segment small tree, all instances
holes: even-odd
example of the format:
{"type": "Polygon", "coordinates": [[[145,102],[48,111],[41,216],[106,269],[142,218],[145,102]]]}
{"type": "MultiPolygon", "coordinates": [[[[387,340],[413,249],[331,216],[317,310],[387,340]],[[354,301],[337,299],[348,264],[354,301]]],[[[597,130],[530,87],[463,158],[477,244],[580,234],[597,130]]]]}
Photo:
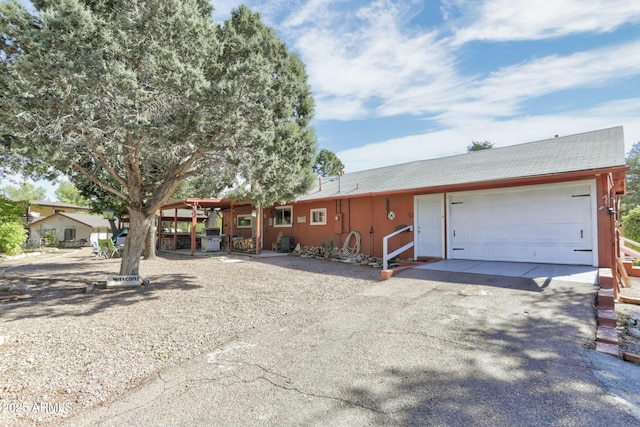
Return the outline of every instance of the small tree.
{"type": "Polygon", "coordinates": [[[28,208],[29,202],[24,200],[22,201],[13,201],[1,195],[0,196],[0,222],[5,222],[9,221],[20,220],[21,216],[26,214],[28,208]]]}
{"type": "Polygon", "coordinates": [[[72,183],[68,182],[61,182],[55,192],[58,201],[79,206],[88,206],[88,201],[81,195],[79,191],[72,183]]]}
{"type": "Polygon", "coordinates": [[[26,240],[28,234],[24,227],[22,221],[16,220],[12,220],[14,221],[0,222],[0,248],[8,255],[16,255],[22,252],[22,246],[26,240]]]}
{"type": "Polygon", "coordinates": [[[621,221],[622,231],[624,236],[628,238],[637,242],[640,242],[640,206],[631,210],[626,214],[622,217],[621,221]]]}
{"type": "Polygon", "coordinates": [[[489,141],[477,142],[479,141],[472,141],[471,145],[467,146],[467,152],[471,152],[484,150],[493,148],[494,144],[489,141]]]}
{"type": "Polygon", "coordinates": [[[338,175],[344,166],[342,162],[337,156],[336,154],[326,149],[321,149],[317,156],[316,155],[315,164],[313,168],[314,173],[322,177],[338,175]]]}
{"type": "Polygon", "coordinates": [[[27,212],[28,201],[21,201],[17,202],[9,200],[5,197],[0,195],[0,249],[9,255],[15,255],[20,253],[22,245],[25,241],[28,234],[20,217],[27,212]]]}
{"type": "Polygon", "coordinates": [[[630,168],[626,173],[626,192],[621,201],[621,213],[623,216],[640,205],[640,142],[636,142],[626,156],[626,165],[630,168]]]}
{"type": "Polygon", "coordinates": [[[42,187],[36,186],[35,184],[28,182],[23,182],[16,186],[10,185],[3,187],[1,190],[2,193],[15,200],[31,201],[36,200],[46,200],[46,190],[42,187]]]}

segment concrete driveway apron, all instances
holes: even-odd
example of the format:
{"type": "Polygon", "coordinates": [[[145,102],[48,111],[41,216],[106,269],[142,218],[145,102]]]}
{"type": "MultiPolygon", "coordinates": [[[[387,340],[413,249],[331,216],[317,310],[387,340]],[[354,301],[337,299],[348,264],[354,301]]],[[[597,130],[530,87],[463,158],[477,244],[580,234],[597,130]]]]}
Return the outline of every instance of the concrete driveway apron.
{"type": "MultiPolygon", "coordinates": [[[[187,363],[162,371],[154,380],[111,405],[93,410],[72,420],[68,425],[184,425],[285,426],[294,425],[503,426],[565,426],[640,425],[640,414],[631,401],[612,395],[593,371],[589,357],[595,333],[594,307],[595,285],[586,283],[412,269],[344,300],[330,302],[250,332],[187,363]]],[[[639,367],[627,363],[629,380],[640,382],[639,367]]]]}

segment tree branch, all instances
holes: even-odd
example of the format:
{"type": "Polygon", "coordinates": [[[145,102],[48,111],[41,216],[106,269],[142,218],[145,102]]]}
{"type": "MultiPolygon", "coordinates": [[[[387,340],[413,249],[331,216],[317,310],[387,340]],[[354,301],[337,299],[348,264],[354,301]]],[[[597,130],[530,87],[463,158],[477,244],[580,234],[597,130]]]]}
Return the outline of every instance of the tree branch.
{"type": "Polygon", "coordinates": [[[126,181],[112,168],[110,164],[104,156],[97,148],[97,145],[91,136],[89,131],[83,118],[77,113],[75,109],[72,109],[72,113],[77,120],[84,125],[85,129],[84,133],[82,129],[74,126],[79,134],[84,135],[92,150],[96,157],[100,163],[115,180],[124,187],[128,187],[126,181]]]}
{"type": "Polygon", "coordinates": [[[125,194],[111,187],[104,184],[103,181],[98,180],[93,174],[76,162],[72,160],[71,166],[77,171],[86,177],[92,182],[100,187],[100,188],[117,196],[122,200],[128,203],[130,202],[129,197],[125,194]]]}

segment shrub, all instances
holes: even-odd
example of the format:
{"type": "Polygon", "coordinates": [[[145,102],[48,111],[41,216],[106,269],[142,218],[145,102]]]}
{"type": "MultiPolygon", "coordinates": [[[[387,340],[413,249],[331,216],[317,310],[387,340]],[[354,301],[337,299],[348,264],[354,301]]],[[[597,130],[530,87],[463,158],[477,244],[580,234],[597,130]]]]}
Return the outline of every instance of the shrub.
{"type": "Polygon", "coordinates": [[[636,207],[623,216],[621,221],[622,225],[622,230],[624,237],[635,241],[640,243],[640,207],[636,207]]]}
{"type": "Polygon", "coordinates": [[[57,236],[55,231],[48,231],[50,232],[43,233],[42,238],[46,247],[57,247],[58,243],[57,236]]]}
{"type": "Polygon", "coordinates": [[[9,221],[0,223],[0,248],[8,255],[15,255],[22,252],[21,246],[26,240],[28,234],[21,221],[9,221]]]}

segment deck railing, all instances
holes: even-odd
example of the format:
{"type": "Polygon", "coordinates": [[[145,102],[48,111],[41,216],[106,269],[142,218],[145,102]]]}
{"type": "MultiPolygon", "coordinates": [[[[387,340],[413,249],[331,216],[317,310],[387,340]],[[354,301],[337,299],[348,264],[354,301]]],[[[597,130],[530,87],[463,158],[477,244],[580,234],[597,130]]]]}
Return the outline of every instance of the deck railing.
{"type": "Polygon", "coordinates": [[[640,249],[640,243],[634,241],[630,239],[626,238],[622,236],[619,236],[619,246],[621,255],[628,256],[638,259],[640,259],[640,251],[639,251],[626,245],[628,244],[632,245],[640,249]]]}
{"type": "Polygon", "coordinates": [[[388,254],[388,240],[393,237],[408,230],[409,231],[413,231],[413,226],[409,225],[392,233],[388,235],[383,238],[383,269],[386,270],[388,269],[388,263],[389,259],[393,258],[398,255],[414,246],[414,241],[410,242],[398,249],[388,254]]]}

